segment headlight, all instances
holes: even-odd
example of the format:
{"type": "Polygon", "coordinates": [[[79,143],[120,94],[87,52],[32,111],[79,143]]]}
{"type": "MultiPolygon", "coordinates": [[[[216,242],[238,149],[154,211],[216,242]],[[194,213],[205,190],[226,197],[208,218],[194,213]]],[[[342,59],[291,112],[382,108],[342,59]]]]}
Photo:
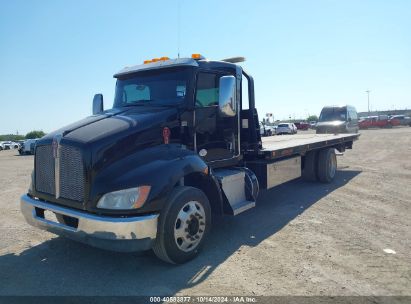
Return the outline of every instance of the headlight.
{"type": "Polygon", "coordinates": [[[97,205],[98,208],[107,209],[136,209],[142,207],[146,200],[150,192],[151,186],[140,186],[140,187],[121,190],[108,193],[104,194],[99,201],[97,205]]]}

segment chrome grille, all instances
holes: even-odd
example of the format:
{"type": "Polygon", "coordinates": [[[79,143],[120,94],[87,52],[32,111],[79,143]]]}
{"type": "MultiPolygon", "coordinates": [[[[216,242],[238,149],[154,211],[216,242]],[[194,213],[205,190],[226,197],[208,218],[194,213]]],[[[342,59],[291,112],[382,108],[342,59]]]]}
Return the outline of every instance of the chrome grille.
{"type": "MultiPolygon", "coordinates": [[[[80,202],[84,201],[84,186],[85,182],[84,177],[84,168],[81,151],[77,148],[71,146],[59,145],[59,197],[80,202]]],[[[55,165],[55,159],[53,156],[52,145],[48,145],[46,146],[38,146],[36,149],[36,158],[35,156],[36,165],[35,182],[37,191],[56,196],[55,165]]]]}
{"type": "Polygon", "coordinates": [[[81,151],[74,147],[61,145],[60,148],[60,197],[68,199],[78,201],[83,201],[84,197],[84,171],[82,158],[81,151]]]}
{"type": "Polygon", "coordinates": [[[54,176],[55,164],[52,151],[52,145],[48,146],[39,146],[36,148],[35,161],[35,166],[36,170],[35,174],[36,188],[37,191],[50,194],[55,196],[55,178],[54,176]]]}

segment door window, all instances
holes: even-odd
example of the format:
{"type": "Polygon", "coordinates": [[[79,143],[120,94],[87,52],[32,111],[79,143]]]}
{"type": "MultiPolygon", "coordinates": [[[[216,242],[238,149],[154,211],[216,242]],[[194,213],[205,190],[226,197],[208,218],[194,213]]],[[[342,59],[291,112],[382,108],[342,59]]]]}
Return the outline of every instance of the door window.
{"type": "Polygon", "coordinates": [[[208,73],[199,73],[197,81],[196,102],[196,107],[204,107],[217,106],[219,97],[219,80],[220,76],[216,74],[208,73]]]}

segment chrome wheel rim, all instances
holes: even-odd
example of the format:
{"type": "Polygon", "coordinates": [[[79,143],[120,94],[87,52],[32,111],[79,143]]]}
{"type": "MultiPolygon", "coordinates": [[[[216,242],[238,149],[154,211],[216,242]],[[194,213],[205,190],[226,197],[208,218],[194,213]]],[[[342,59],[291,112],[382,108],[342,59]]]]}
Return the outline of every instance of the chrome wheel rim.
{"type": "Polygon", "coordinates": [[[206,218],[204,209],[202,205],[197,201],[189,201],[181,208],[177,216],[174,227],[174,237],[177,247],[181,250],[185,252],[189,252],[193,250],[198,246],[201,241],[203,237],[206,226],[206,218]]]}
{"type": "Polygon", "coordinates": [[[330,173],[330,177],[334,177],[337,168],[336,155],[333,153],[330,158],[330,164],[329,168],[330,172],[328,173],[330,173]]]}

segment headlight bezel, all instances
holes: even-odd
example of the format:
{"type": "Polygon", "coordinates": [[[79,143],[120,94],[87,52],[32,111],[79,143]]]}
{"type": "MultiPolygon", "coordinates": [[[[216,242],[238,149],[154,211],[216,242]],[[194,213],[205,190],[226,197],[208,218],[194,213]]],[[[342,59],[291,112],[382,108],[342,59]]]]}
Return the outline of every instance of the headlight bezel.
{"type": "Polygon", "coordinates": [[[147,185],[141,185],[141,186],[130,188],[118,190],[106,193],[99,199],[96,206],[98,209],[117,210],[133,210],[141,208],[145,204],[147,200],[151,190],[151,186],[147,185]]]}

